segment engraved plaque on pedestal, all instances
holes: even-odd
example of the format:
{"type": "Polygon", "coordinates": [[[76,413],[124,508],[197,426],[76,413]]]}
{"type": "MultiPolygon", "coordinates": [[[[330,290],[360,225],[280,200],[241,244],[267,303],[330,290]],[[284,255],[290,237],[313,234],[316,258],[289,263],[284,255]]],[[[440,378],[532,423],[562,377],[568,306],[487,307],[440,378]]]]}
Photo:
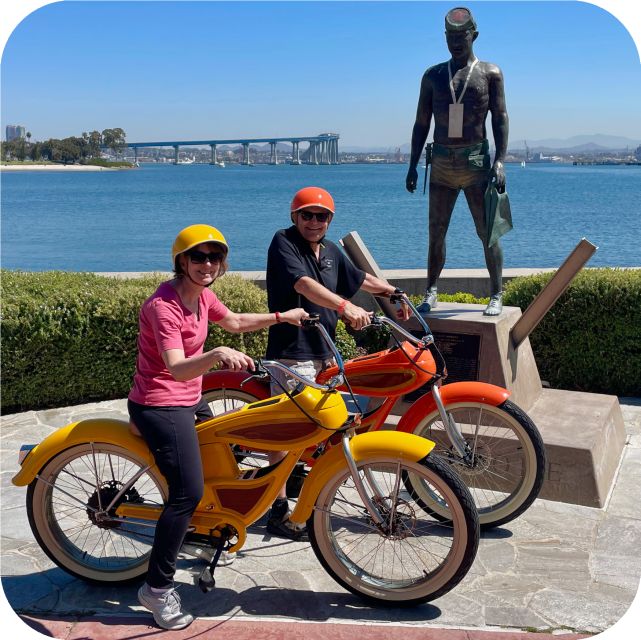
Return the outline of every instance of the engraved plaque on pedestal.
{"type": "Polygon", "coordinates": [[[434,332],[435,343],[447,363],[448,378],[446,379],[447,383],[465,381],[479,381],[479,370],[481,343],[481,336],[477,334],[438,332],[434,332]]]}

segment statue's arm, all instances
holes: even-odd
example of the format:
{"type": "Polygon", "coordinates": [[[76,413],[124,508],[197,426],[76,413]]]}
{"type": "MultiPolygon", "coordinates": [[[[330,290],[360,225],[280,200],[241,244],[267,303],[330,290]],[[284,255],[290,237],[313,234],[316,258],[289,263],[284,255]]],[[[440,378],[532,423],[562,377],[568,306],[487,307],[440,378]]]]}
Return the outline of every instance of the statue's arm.
{"type": "Polygon", "coordinates": [[[415,192],[418,179],[417,166],[422,154],[429,131],[432,114],[432,84],[427,70],[422,79],[416,117],[412,132],[410,161],[406,181],[406,187],[409,192],[415,192]]]}
{"type": "Polygon", "coordinates": [[[497,66],[492,65],[490,71],[490,80],[489,84],[490,94],[489,106],[491,113],[491,123],[496,151],[493,165],[490,174],[490,178],[495,180],[499,191],[503,191],[505,187],[505,179],[504,162],[507,151],[509,128],[509,121],[506,104],[503,77],[501,70],[497,66]]]}

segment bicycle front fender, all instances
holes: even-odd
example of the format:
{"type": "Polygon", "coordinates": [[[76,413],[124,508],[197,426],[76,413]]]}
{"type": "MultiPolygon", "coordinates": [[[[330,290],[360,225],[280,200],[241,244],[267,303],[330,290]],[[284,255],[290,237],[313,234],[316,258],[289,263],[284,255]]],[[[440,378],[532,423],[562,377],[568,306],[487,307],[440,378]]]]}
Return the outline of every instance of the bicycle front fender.
{"type": "Polygon", "coordinates": [[[75,445],[94,442],[106,443],[119,446],[137,455],[151,466],[155,464],[153,457],[143,439],[130,433],[128,422],[112,419],[89,419],[70,424],[57,430],[51,434],[30,451],[17,474],[12,479],[12,483],[17,486],[25,486],[31,483],[46,463],[59,453],[75,445]]]}
{"type": "MultiPolygon", "coordinates": [[[[368,459],[409,460],[415,462],[419,461],[426,457],[434,447],[435,443],[425,438],[408,433],[400,433],[396,431],[374,431],[354,436],[350,441],[350,449],[356,463],[368,459]]],[[[347,468],[347,463],[342,446],[338,445],[333,447],[316,461],[311,471],[305,480],[298,502],[289,519],[293,522],[301,524],[305,522],[311,514],[320,492],[331,479],[342,470],[347,468]]]]}
{"type": "Polygon", "coordinates": [[[268,382],[262,382],[252,377],[252,373],[245,371],[216,370],[208,373],[203,376],[202,387],[202,394],[212,390],[225,389],[232,389],[246,392],[262,400],[271,397],[270,386],[268,382]]]}
{"type": "MultiPolygon", "coordinates": [[[[476,402],[488,405],[499,406],[511,395],[510,391],[498,386],[483,382],[467,381],[444,385],[440,389],[441,398],[445,407],[461,402],[476,402]]],[[[433,395],[428,392],[415,401],[400,419],[395,431],[413,433],[419,422],[426,416],[437,410],[433,395]]]]}

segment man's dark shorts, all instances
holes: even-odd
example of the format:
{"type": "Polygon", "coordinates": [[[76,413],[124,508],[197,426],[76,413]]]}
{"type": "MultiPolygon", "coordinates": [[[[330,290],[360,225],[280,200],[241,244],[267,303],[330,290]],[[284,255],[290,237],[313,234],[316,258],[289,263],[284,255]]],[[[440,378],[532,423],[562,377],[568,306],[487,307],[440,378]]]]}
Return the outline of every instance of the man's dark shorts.
{"type": "Polygon", "coordinates": [[[489,144],[487,140],[483,140],[482,142],[468,146],[447,146],[433,143],[430,176],[430,182],[457,190],[466,188],[473,185],[486,185],[488,180],[490,165],[489,144]]]}

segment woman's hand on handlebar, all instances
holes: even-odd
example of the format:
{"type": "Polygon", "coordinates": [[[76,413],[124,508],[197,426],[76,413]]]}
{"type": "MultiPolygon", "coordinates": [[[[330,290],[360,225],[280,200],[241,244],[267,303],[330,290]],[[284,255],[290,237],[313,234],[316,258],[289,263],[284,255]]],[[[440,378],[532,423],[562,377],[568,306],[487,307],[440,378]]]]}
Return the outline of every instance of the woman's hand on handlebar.
{"type": "Polygon", "coordinates": [[[221,367],[229,370],[236,371],[248,370],[253,371],[255,370],[255,364],[253,359],[249,356],[241,352],[225,346],[221,346],[212,350],[221,367]]]}
{"type": "Polygon", "coordinates": [[[297,326],[301,326],[301,320],[308,318],[309,316],[308,312],[301,308],[296,308],[280,313],[280,322],[286,322],[293,325],[297,326]]]}
{"type": "Polygon", "coordinates": [[[353,329],[360,330],[369,325],[373,316],[373,312],[369,312],[362,308],[349,302],[348,301],[343,311],[342,317],[345,323],[350,325],[353,329]]]}

